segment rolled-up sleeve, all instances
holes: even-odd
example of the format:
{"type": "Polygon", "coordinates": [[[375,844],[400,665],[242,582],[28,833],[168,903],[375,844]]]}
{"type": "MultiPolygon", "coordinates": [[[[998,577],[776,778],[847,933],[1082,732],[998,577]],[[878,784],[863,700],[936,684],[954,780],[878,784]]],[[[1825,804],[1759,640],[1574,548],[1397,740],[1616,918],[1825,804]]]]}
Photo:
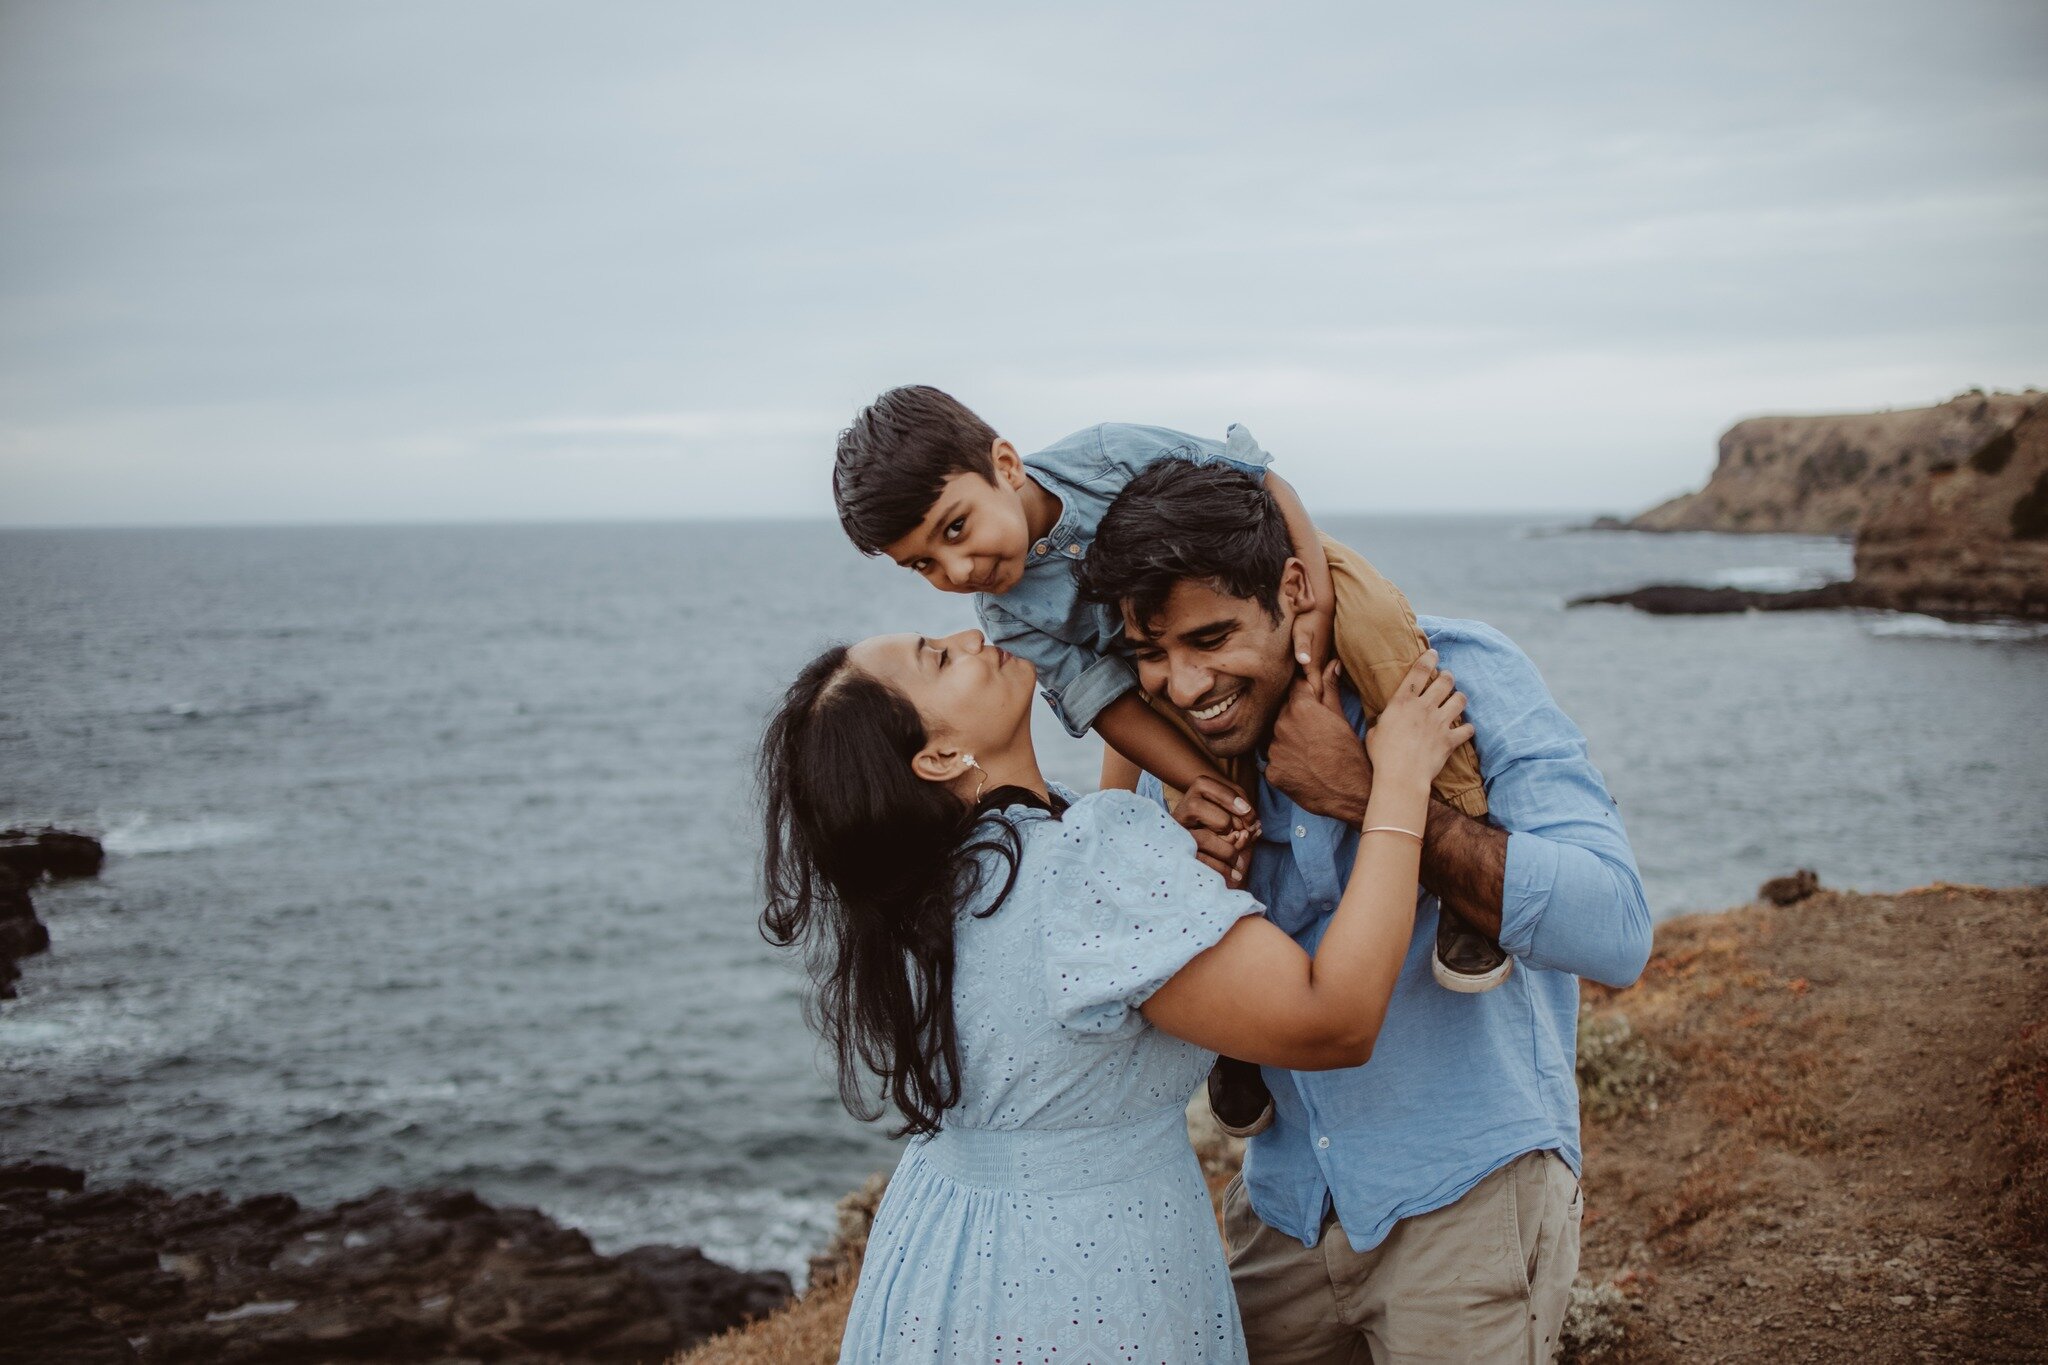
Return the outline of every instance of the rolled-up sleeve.
{"type": "Polygon", "coordinates": [[[1567,971],[1613,987],[1626,987],[1639,976],[1649,957],[1652,934],[1648,906],[1620,815],[1588,753],[1584,736],[1553,700],[1532,661],[1498,631],[1462,621],[1449,631],[1431,631],[1431,641],[1466,693],[1492,819],[1509,830],[1500,940],[1503,950],[1536,966],[1567,971]]]}
{"type": "Polygon", "coordinates": [[[985,637],[991,642],[1031,662],[1042,693],[1067,732],[1075,738],[1085,737],[1102,711],[1125,692],[1137,689],[1138,681],[1132,665],[1120,656],[1099,654],[1083,646],[1064,641],[1016,618],[996,603],[976,601],[985,637]]]}

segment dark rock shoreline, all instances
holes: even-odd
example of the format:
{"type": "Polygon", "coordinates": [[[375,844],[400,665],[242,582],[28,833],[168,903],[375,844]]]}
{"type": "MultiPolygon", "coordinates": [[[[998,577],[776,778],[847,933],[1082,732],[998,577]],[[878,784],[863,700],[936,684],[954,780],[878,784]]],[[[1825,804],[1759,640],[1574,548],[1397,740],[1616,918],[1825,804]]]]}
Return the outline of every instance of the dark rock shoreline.
{"type": "Polygon", "coordinates": [[[42,880],[97,876],[104,862],[104,851],[99,841],[89,836],[45,827],[37,830],[11,828],[0,831],[0,1000],[14,998],[14,982],[19,979],[18,959],[47,950],[51,937],[37,915],[28,890],[42,880]]]}
{"type": "Polygon", "coordinates": [[[1651,585],[1620,593],[1574,598],[1567,605],[1574,607],[1593,605],[1626,605],[1653,615],[1688,615],[1729,614],[1755,610],[1772,611],[1838,609],[1858,605],[1850,583],[1828,584],[1814,589],[1779,592],[1756,591],[1731,587],[1707,587],[1679,584],[1651,585]]]}
{"type": "MultiPolygon", "coordinates": [[[[91,1185],[82,1171],[40,1159],[0,1164],[0,1362],[75,1365],[364,1361],[554,1365],[658,1360],[777,1308],[793,1294],[786,1274],[729,1269],[690,1247],[646,1246],[609,1257],[535,1209],[494,1207],[466,1190],[380,1191],[326,1209],[306,1209],[287,1193],[234,1200],[217,1191],[179,1195],[145,1184],[91,1185]]],[[[97,875],[105,858],[98,840],[63,830],[0,830],[0,999],[12,998],[18,959],[46,950],[51,940],[28,894],[42,880],[97,875]]]]}
{"type": "Polygon", "coordinates": [[[304,1209],[288,1194],[266,1194],[237,1202],[218,1192],[177,1195],[144,1184],[90,1186],[82,1172],[54,1164],[23,1161],[0,1168],[0,1361],[61,1365],[362,1361],[548,1365],[655,1360],[782,1306],[793,1290],[781,1272],[741,1272],[710,1261],[694,1248],[642,1247],[613,1257],[596,1253],[585,1236],[527,1208],[497,1208],[464,1190],[380,1191],[324,1209],[304,1209]]]}

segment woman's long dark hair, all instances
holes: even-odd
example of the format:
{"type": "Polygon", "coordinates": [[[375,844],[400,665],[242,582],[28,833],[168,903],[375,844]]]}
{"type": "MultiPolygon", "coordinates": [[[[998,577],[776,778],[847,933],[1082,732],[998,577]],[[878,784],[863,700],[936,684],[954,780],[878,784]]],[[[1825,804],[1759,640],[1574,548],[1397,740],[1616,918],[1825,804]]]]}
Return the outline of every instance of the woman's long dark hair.
{"type": "Polygon", "coordinates": [[[1013,825],[999,817],[983,823],[984,837],[969,841],[982,816],[940,785],[914,776],[910,763],[929,738],[921,717],[905,697],[849,664],[847,648],[840,645],[815,658],[791,685],[767,728],[758,762],[765,822],[763,937],[776,946],[804,945],[814,986],[807,1014],[834,1051],[842,1102],[859,1119],[879,1118],[883,1106],[871,1097],[868,1076],[879,1078],[883,1096],[905,1119],[896,1135],[934,1133],[960,1094],[960,1057],[953,1010],[954,922],[960,906],[980,889],[980,854],[993,850],[1008,864],[1004,886],[980,915],[994,914],[1014,882],[1022,843],[1013,825]]]}

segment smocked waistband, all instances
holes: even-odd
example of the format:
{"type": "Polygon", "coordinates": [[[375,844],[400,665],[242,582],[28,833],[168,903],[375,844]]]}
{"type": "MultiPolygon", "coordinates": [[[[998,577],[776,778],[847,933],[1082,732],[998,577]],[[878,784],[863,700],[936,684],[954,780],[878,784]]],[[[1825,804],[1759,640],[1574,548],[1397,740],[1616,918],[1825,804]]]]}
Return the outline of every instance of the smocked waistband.
{"type": "Polygon", "coordinates": [[[1078,1190],[1135,1177],[1188,1153],[1184,1109],[1167,1108],[1128,1123],[1095,1127],[1006,1129],[949,1127],[920,1144],[923,1161],[964,1184],[1033,1193],[1078,1190]]]}

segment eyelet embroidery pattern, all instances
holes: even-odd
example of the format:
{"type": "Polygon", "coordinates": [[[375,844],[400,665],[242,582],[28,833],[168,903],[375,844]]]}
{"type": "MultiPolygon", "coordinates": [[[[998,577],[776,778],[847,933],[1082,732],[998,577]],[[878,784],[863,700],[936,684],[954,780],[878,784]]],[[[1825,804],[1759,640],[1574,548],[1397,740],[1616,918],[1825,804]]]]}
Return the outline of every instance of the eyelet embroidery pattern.
{"type": "Polygon", "coordinates": [[[1136,1009],[1161,984],[1259,904],[1195,861],[1191,837],[1153,804],[1121,791],[1077,799],[1060,821],[1015,808],[1024,848],[1015,888],[1001,909],[984,920],[964,912],[956,922],[955,1010],[962,1051],[962,1097],[940,1136],[910,1144],[879,1210],[840,1356],[841,1362],[922,1361],[1229,1363],[1245,1361],[1235,1302],[1200,1169],[1186,1141],[1183,1111],[1214,1055],[1150,1028],[1136,1009]]]}

